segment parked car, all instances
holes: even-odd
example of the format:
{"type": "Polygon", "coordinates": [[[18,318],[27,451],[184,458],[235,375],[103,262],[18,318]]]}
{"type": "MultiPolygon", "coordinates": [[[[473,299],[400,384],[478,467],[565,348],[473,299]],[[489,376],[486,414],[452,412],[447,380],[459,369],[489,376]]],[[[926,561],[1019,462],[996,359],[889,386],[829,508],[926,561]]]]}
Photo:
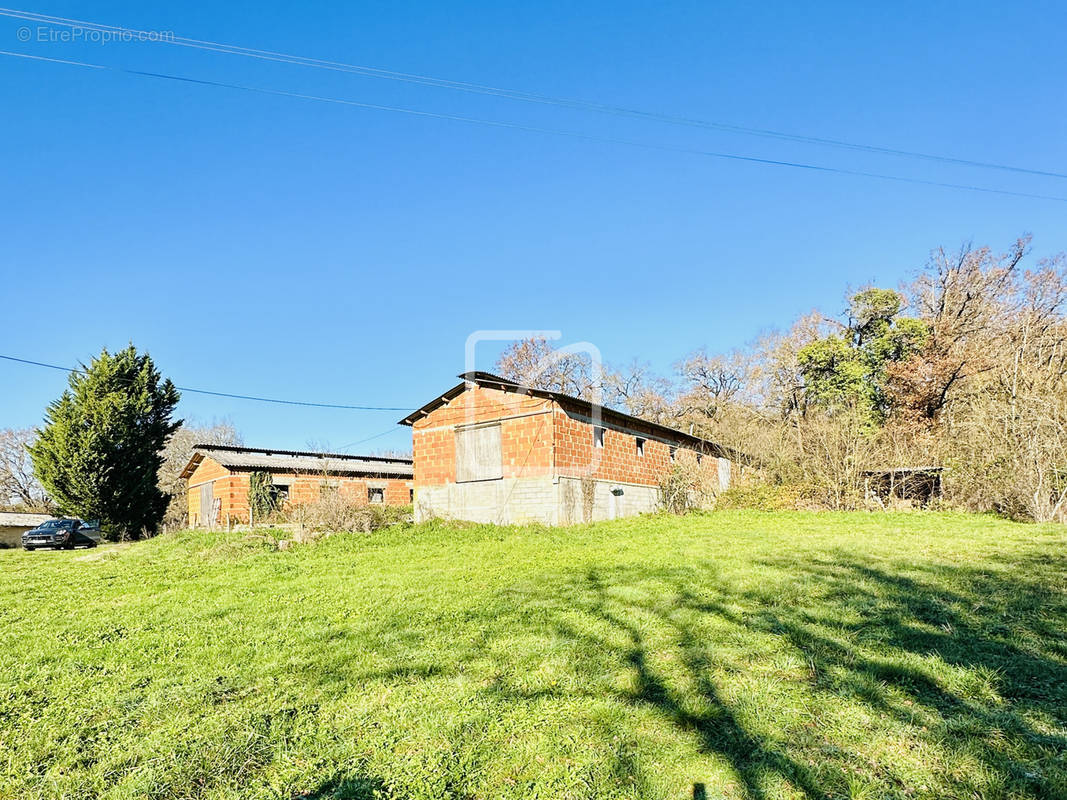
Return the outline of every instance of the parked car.
{"type": "Polygon", "coordinates": [[[102,539],[98,525],[90,523],[74,518],[59,518],[49,520],[22,535],[22,545],[27,551],[45,547],[71,549],[77,546],[95,547],[102,539]]]}

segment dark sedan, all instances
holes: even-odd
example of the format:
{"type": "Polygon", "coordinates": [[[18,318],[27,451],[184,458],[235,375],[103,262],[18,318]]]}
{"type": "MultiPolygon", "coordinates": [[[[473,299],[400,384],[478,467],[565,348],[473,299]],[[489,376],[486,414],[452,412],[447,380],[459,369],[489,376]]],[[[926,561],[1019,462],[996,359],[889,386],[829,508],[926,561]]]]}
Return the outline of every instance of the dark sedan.
{"type": "Polygon", "coordinates": [[[77,546],[94,547],[102,540],[99,527],[73,518],[60,518],[46,521],[36,528],[22,534],[22,546],[27,550],[42,548],[57,548],[72,549],[77,546]]]}

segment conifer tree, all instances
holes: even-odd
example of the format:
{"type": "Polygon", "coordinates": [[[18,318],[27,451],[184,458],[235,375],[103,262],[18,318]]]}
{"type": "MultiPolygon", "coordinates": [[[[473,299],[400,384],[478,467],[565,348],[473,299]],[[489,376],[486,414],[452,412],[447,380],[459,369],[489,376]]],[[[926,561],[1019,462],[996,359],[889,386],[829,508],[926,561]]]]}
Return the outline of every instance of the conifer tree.
{"type": "Polygon", "coordinates": [[[68,389],[48,407],[43,428],[30,451],[36,475],[61,511],[89,520],[99,520],[104,534],[111,539],[131,539],[156,533],[169,499],[158,487],[158,473],[163,460],[162,452],[169,438],[182,423],[171,419],[180,394],[169,379],[162,379],[151,358],[131,345],[113,355],[106,349],[87,366],[70,374],[68,389]]]}

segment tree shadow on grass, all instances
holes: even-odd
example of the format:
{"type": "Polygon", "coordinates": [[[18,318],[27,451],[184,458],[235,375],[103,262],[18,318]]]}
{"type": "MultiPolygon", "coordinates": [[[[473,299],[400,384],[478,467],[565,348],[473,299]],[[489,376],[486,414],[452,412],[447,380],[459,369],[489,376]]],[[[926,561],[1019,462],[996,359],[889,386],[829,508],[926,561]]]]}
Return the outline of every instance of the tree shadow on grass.
{"type": "MultiPolygon", "coordinates": [[[[773,773],[807,798],[830,798],[809,770],[773,743],[746,728],[708,674],[696,632],[678,618],[676,611],[682,608],[690,572],[635,570],[592,570],[566,588],[555,587],[552,594],[528,600],[555,608],[548,624],[554,636],[576,644],[590,661],[576,665],[584,688],[565,690],[551,689],[516,689],[499,680],[486,689],[496,697],[511,702],[530,702],[553,698],[611,699],[636,709],[650,710],[681,731],[694,736],[699,753],[719,755],[732,769],[746,798],[761,800],[767,796],[762,785],[763,777],[773,773]],[[655,661],[664,655],[664,648],[642,633],[642,624],[651,617],[672,631],[672,656],[677,655],[685,671],[684,687],[678,685],[677,675],[671,676],[656,668],[655,661]],[[653,599],[626,600],[635,586],[650,581],[671,583],[672,591],[668,603],[653,599]],[[621,667],[633,676],[629,689],[605,688],[600,682],[604,671],[610,673],[621,667]]],[[[613,772],[627,771],[635,786],[648,786],[636,760],[615,763],[613,772]]],[[[730,616],[726,607],[715,603],[693,601],[693,608],[702,614],[730,616]]],[[[707,789],[703,781],[692,782],[693,797],[707,797],[707,789]]],[[[639,796],[653,797],[647,791],[639,796]]]]}
{"type": "MultiPolygon", "coordinates": [[[[695,635],[687,626],[646,604],[643,610],[654,614],[662,621],[669,621],[678,634],[677,644],[682,660],[699,696],[696,707],[690,702],[650,665],[649,650],[638,626],[622,614],[609,610],[609,588],[595,571],[586,577],[594,598],[586,611],[626,635],[630,645],[620,654],[637,676],[634,689],[622,697],[627,703],[654,708],[678,727],[698,736],[701,751],[720,755],[730,763],[744,787],[746,795],[756,800],[765,797],[758,776],[768,771],[776,773],[813,798],[826,796],[805,768],[746,728],[724,700],[694,651],[695,635]]],[[[724,613],[725,609],[708,606],[716,613],[724,613]]],[[[568,635],[576,635],[571,628],[568,635]]]]}
{"type": "Polygon", "coordinates": [[[381,781],[363,776],[338,776],[325,781],[310,792],[296,795],[292,800],[375,800],[385,796],[385,786],[381,781]]]}
{"type": "MultiPolygon", "coordinates": [[[[502,590],[491,619],[477,615],[458,631],[442,662],[418,657],[421,630],[375,643],[382,662],[377,670],[352,667],[343,635],[335,638],[336,656],[318,664],[320,688],[375,681],[446,680],[462,671],[495,673],[479,690],[500,701],[493,712],[504,718],[544,699],[608,701],[663,720],[700,752],[728,765],[741,796],[762,800],[781,795],[827,798],[866,792],[872,797],[1067,798],[1067,596],[1064,592],[1067,558],[1037,551],[1000,558],[995,569],[962,565],[906,564],[861,557],[850,552],[764,560],[752,568],[767,579],[756,585],[748,574],[729,579],[712,560],[659,570],[638,566],[555,574],[536,584],[502,590]],[[732,672],[757,665],[764,676],[777,670],[776,657],[793,665],[780,668],[787,690],[802,697],[814,724],[760,720],[759,706],[792,702],[769,683],[726,685],[732,672]],[[534,678],[541,658],[552,660],[562,652],[575,656],[565,688],[534,678]],[[907,760],[925,750],[941,765],[919,779],[907,760]],[[517,631],[523,641],[543,637],[543,651],[506,650],[517,631]],[[872,742],[880,736],[906,755],[886,757],[872,742]],[[821,728],[835,718],[838,730],[821,728]]],[[[640,798],[657,796],[640,743],[611,753],[608,775],[640,798]]],[[[385,790],[380,782],[359,776],[328,780],[306,797],[339,800],[371,798],[385,790]]],[[[694,796],[707,791],[701,775],[691,775],[694,796]]]]}
{"type": "MultiPolygon", "coordinates": [[[[1067,708],[1067,596],[1063,591],[1067,560],[1042,553],[998,562],[997,571],[961,566],[886,565],[849,556],[768,561],[758,565],[780,577],[756,588],[739,589],[722,580],[712,562],[670,570],[627,569],[595,570],[533,601],[549,605],[554,634],[595,655],[591,663],[577,666],[581,696],[608,694],[630,706],[654,711],[677,728],[695,736],[699,751],[719,756],[730,765],[748,799],[763,800],[770,781],[791,785],[793,793],[812,798],[847,796],[859,784],[881,796],[1067,797],[1067,738],[1063,733],[1067,708]],[[936,747],[946,764],[964,756],[973,767],[932,776],[938,787],[908,785],[912,777],[896,763],[873,763],[858,722],[842,736],[816,730],[797,739],[755,730],[725,698],[714,678],[717,642],[707,631],[730,631],[781,646],[810,666],[807,690],[818,707],[820,695],[836,708],[859,707],[897,721],[892,736],[904,736],[910,747],[936,747]],[[626,689],[598,687],[594,671],[613,668],[633,678],[626,689]],[[809,767],[832,762],[832,770],[809,767]],[[666,671],[664,663],[681,665],[666,671]]],[[[517,691],[499,683],[489,688],[515,700],[571,692],[517,691]]]]}
{"type": "MultiPolygon", "coordinates": [[[[1067,660],[1067,596],[1063,591],[1067,560],[1056,554],[1002,561],[997,571],[954,566],[890,568],[843,556],[787,566],[820,595],[813,604],[794,609],[763,609],[751,624],[788,640],[812,664],[817,691],[863,703],[904,723],[923,715],[932,731],[921,735],[932,740],[961,732],[953,746],[993,773],[996,794],[1017,797],[1067,797],[1067,734],[1067,660]]],[[[957,788],[982,797],[989,787],[964,775],[957,788]]]]}

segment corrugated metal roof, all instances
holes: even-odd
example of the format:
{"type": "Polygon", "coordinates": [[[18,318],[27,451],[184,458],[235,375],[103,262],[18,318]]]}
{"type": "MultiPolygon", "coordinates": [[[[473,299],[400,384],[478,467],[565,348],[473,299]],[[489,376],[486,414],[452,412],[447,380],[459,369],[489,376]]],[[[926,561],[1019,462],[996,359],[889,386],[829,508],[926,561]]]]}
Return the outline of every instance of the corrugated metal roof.
{"type": "Polygon", "coordinates": [[[14,512],[0,512],[0,527],[10,526],[11,527],[28,527],[32,528],[54,517],[46,514],[41,514],[14,512]]]}
{"type": "Polygon", "coordinates": [[[392,477],[409,479],[413,477],[413,462],[409,459],[390,458],[331,453],[320,453],[301,451],[273,450],[218,445],[199,445],[194,448],[194,456],[183,472],[182,477],[188,477],[204,457],[210,457],[228,469],[239,471],[252,471],[257,470],[288,473],[320,473],[338,475],[359,475],[392,477]]]}

